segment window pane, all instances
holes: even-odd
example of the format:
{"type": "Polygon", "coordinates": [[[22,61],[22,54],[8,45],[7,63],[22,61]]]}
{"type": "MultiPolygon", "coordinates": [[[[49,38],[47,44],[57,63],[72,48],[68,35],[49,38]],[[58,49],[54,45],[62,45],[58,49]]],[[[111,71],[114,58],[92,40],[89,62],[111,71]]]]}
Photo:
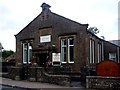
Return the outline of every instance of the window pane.
{"type": "Polygon", "coordinates": [[[27,44],[28,43],[24,44],[24,49],[28,50],[27,49],[27,44]]]}
{"type": "Polygon", "coordinates": [[[32,49],[30,49],[30,60],[32,57],[32,49]]]}
{"type": "Polygon", "coordinates": [[[27,62],[27,50],[24,49],[24,59],[23,57],[24,61],[22,62],[27,62]]]}
{"type": "Polygon", "coordinates": [[[62,39],[62,45],[66,45],[66,39],[62,39]]]}
{"type": "Polygon", "coordinates": [[[62,62],[66,62],[66,46],[67,48],[66,43],[66,39],[62,39],[61,42],[61,60],[62,62]]]}
{"type": "Polygon", "coordinates": [[[69,45],[74,45],[74,39],[73,38],[69,38],[69,45]]]}
{"type": "Polygon", "coordinates": [[[28,58],[29,56],[28,62],[30,63],[32,59],[32,46],[29,46],[28,58]]]}
{"type": "Polygon", "coordinates": [[[66,47],[64,47],[64,61],[66,61],[66,47]]]}
{"type": "Polygon", "coordinates": [[[64,45],[66,45],[66,40],[64,40],[64,45]]]}
{"type": "Polygon", "coordinates": [[[116,53],[109,53],[109,59],[112,60],[116,60],[116,53]]]}
{"type": "Polygon", "coordinates": [[[70,46],[70,62],[73,62],[74,60],[74,47],[72,46],[70,46]]]}
{"type": "Polygon", "coordinates": [[[94,60],[95,54],[95,50],[94,52],[95,48],[95,41],[93,39],[92,44],[92,63],[95,63],[95,58],[94,60]]]}
{"type": "Polygon", "coordinates": [[[73,62],[74,60],[74,39],[73,38],[69,38],[68,41],[68,60],[69,62],[73,62]]]}
{"type": "Polygon", "coordinates": [[[102,46],[99,42],[98,45],[98,62],[102,61],[102,46]]]}
{"type": "Polygon", "coordinates": [[[32,46],[29,46],[30,51],[32,48],[32,46]]]}
{"type": "Polygon", "coordinates": [[[27,52],[28,53],[27,49],[28,45],[27,43],[23,43],[23,63],[27,63],[27,58],[28,60],[27,54],[28,56],[27,52]]]}
{"type": "Polygon", "coordinates": [[[95,57],[94,59],[95,55],[95,41],[91,39],[90,40],[90,63],[95,63],[95,57]]]}
{"type": "Polygon", "coordinates": [[[66,61],[66,47],[62,47],[62,48],[61,52],[62,50],[61,55],[62,59],[61,57],[63,63],[64,62],[66,61]]]}

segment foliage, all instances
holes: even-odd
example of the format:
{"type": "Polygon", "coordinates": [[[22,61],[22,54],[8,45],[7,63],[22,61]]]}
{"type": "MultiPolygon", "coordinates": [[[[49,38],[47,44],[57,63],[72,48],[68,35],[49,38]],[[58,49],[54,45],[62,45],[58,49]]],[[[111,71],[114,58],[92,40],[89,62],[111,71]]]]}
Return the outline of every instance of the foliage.
{"type": "Polygon", "coordinates": [[[88,28],[88,30],[89,31],[94,34],[96,34],[100,32],[97,27],[92,27],[88,28]]]}
{"type": "Polygon", "coordinates": [[[15,52],[11,50],[3,50],[2,55],[3,59],[4,59],[13,54],[15,52]]]}

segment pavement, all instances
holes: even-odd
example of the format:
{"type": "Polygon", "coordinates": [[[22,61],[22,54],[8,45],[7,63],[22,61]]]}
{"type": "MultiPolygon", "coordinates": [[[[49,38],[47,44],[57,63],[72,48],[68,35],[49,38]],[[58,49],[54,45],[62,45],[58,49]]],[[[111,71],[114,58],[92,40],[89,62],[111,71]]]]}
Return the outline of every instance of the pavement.
{"type": "Polygon", "coordinates": [[[86,89],[82,87],[67,87],[53,84],[46,83],[36,82],[22,81],[18,81],[6,78],[0,77],[0,85],[6,86],[9,87],[17,88],[21,88],[25,90],[25,89],[30,90],[49,90],[47,89],[51,90],[49,89],[54,90],[55,89],[56,90],[57,87],[57,90],[67,90],[65,89],[74,90],[94,90],[92,89],[86,89]]]}
{"type": "Polygon", "coordinates": [[[14,87],[20,87],[23,88],[21,87],[26,88],[62,88],[63,86],[56,85],[47,83],[34,82],[24,81],[18,81],[6,78],[4,78],[0,77],[0,81],[3,81],[1,82],[0,83],[0,84],[5,85],[11,86],[14,87]]]}

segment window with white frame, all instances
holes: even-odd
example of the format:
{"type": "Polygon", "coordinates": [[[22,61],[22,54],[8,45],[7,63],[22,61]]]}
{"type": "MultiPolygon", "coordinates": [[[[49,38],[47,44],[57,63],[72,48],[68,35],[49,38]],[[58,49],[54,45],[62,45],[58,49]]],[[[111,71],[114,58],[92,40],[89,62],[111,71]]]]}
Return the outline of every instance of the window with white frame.
{"type": "Polygon", "coordinates": [[[95,41],[92,39],[90,39],[90,59],[89,63],[95,63],[95,41]]]}
{"type": "Polygon", "coordinates": [[[109,60],[116,60],[116,53],[109,53],[109,60]]]}
{"type": "Polygon", "coordinates": [[[23,43],[23,63],[26,64],[31,62],[32,54],[32,45],[31,47],[30,43],[23,43]]]}
{"type": "Polygon", "coordinates": [[[68,38],[68,61],[69,63],[73,63],[74,61],[74,39],[72,38],[68,38]]]}
{"type": "Polygon", "coordinates": [[[68,38],[61,39],[61,62],[64,63],[68,63],[66,62],[70,63],[74,63],[74,38],[72,37],[68,38]]]}
{"type": "Polygon", "coordinates": [[[61,59],[62,63],[66,63],[66,52],[67,54],[66,50],[67,52],[66,48],[67,50],[66,39],[61,39],[61,59]]]}
{"type": "Polygon", "coordinates": [[[98,64],[102,59],[102,44],[100,43],[98,43],[98,64]]]}
{"type": "Polygon", "coordinates": [[[23,63],[26,64],[27,62],[27,52],[28,44],[27,43],[23,43],[23,63]]]}
{"type": "Polygon", "coordinates": [[[28,43],[28,63],[31,63],[32,55],[32,45],[31,47],[30,43],[28,43]]]}

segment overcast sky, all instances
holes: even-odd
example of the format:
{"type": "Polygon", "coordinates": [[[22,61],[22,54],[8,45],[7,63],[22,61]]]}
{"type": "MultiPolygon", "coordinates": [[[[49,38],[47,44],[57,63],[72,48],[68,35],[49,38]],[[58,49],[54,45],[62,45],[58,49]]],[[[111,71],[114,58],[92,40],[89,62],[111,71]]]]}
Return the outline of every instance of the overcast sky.
{"type": "Polygon", "coordinates": [[[89,26],[96,26],[100,31],[99,36],[104,36],[106,40],[111,40],[118,39],[118,1],[120,0],[0,0],[0,41],[2,44],[5,50],[11,50],[15,51],[15,39],[14,35],[15,35],[21,30],[31,21],[37,16],[41,13],[41,4],[44,2],[50,5],[51,7],[51,11],[58,14],[71,19],[80,23],[85,24],[89,24],[89,26]]]}

